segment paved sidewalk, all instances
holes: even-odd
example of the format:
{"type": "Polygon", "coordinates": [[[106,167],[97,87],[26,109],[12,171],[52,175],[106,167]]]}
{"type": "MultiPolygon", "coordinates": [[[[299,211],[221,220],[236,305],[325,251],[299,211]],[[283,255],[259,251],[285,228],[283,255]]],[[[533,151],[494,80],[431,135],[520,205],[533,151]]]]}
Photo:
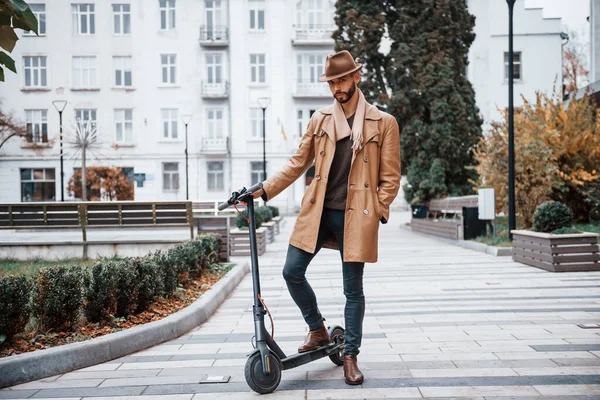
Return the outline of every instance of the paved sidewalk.
{"type": "MultiPolygon", "coordinates": [[[[380,262],[366,266],[365,291],[367,304],[362,351],[358,358],[366,379],[363,385],[351,388],[343,382],[341,368],[324,359],[284,372],[281,384],[276,392],[265,397],[277,399],[372,399],[390,398],[537,399],[600,399],[600,328],[584,329],[577,324],[600,324],[600,273],[551,273],[512,262],[509,257],[494,257],[415,234],[398,226],[409,218],[408,213],[393,213],[389,224],[382,226],[380,241],[380,262]]],[[[244,360],[252,347],[251,278],[249,274],[213,317],[188,335],[125,358],[59,376],[1,390],[0,398],[27,398],[167,400],[236,399],[259,398],[246,385],[243,375],[244,360]],[[228,383],[207,383],[224,374],[231,377],[228,383]]],[[[286,352],[293,353],[303,339],[306,328],[286,289],[280,273],[294,220],[288,217],[282,232],[261,259],[263,296],[275,318],[275,338],[286,352]]],[[[324,249],[315,259],[307,275],[317,294],[321,310],[330,324],[342,324],[344,302],[339,253],[324,249]]]]}

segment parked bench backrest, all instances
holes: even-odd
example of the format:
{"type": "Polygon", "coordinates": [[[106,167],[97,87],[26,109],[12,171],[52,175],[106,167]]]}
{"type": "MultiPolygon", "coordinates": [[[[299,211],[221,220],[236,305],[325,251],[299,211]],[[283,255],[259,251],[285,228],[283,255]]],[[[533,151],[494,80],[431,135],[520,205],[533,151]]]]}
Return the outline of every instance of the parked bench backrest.
{"type": "Polygon", "coordinates": [[[61,204],[53,203],[45,204],[35,203],[37,204],[26,203],[20,204],[0,205],[0,228],[24,228],[47,227],[61,228],[64,227],[79,227],[79,205],[75,204],[61,204]]]}
{"type": "Polygon", "coordinates": [[[446,213],[450,213],[461,214],[463,207],[478,207],[478,195],[471,195],[473,196],[450,197],[449,198],[430,200],[429,211],[437,211],[446,213]]]}

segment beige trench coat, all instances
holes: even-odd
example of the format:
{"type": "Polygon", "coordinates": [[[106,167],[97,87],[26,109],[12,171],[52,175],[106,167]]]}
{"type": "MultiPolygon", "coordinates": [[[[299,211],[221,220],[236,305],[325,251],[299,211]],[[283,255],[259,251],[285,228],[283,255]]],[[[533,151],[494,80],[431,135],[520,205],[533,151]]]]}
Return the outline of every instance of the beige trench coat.
{"type": "MultiPolygon", "coordinates": [[[[395,118],[367,103],[363,132],[363,140],[361,146],[353,155],[348,183],[348,191],[345,215],[343,258],[345,262],[376,262],[378,257],[378,238],[379,222],[387,223],[389,216],[389,206],[398,193],[400,182],[400,138],[399,127],[395,118]]],[[[315,250],[329,173],[336,147],[334,129],[333,104],[314,113],[303,136],[297,152],[280,171],[265,181],[263,186],[266,199],[272,199],[298,179],[315,161],[315,176],[305,193],[301,203],[301,208],[289,244],[313,254],[315,250]]],[[[333,235],[322,246],[327,248],[340,249],[333,235]]]]}

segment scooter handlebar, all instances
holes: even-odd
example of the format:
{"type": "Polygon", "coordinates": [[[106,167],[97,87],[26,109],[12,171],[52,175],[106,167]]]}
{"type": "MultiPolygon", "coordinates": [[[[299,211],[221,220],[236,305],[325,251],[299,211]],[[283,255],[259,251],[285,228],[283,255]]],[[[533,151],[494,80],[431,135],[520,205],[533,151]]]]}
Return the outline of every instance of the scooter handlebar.
{"type": "Polygon", "coordinates": [[[243,201],[249,197],[252,197],[252,194],[259,190],[263,188],[262,182],[260,182],[247,189],[243,188],[238,191],[233,193],[230,199],[225,202],[219,204],[218,207],[219,212],[224,210],[233,204],[239,201],[243,201]]]}

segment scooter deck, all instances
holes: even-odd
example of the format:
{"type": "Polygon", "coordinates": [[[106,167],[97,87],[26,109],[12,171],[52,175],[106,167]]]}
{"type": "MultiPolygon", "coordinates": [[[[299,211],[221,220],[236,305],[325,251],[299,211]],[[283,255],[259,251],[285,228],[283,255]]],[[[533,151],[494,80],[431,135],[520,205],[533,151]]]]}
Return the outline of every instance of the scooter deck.
{"type": "Polygon", "coordinates": [[[338,343],[319,347],[313,350],[301,353],[297,353],[281,360],[282,365],[284,370],[294,368],[299,366],[331,355],[339,351],[342,345],[343,344],[338,343]]]}

